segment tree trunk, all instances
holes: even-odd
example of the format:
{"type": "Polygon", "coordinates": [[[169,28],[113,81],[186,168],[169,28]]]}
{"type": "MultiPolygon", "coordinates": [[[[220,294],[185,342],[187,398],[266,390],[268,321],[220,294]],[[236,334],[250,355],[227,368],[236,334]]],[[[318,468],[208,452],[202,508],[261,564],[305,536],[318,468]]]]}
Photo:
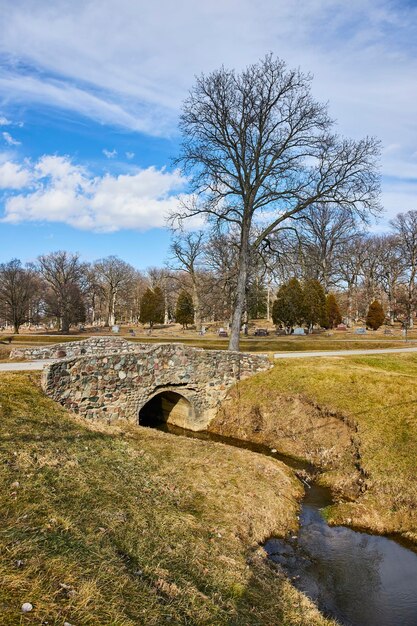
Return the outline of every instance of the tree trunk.
{"type": "Polygon", "coordinates": [[[232,319],[231,334],[228,349],[231,351],[239,351],[240,341],[240,331],[242,319],[242,315],[245,307],[247,278],[248,272],[249,248],[249,233],[250,225],[244,223],[242,227],[241,242],[239,254],[239,269],[237,282],[236,297],[232,319]]]}
{"type": "Polygon", "coordinates": [[[350,327],[352,323],[352,289],[353,289],[350,283],[348,281],[347,297],[347,301],[346,322],[346,327],[350,327]]]}
{"type": "Polygon", "coordinates": [[[68,317],[67,315],[63,315],[61,319],[61,331],[66,334],[69,333],[70,326],[70,322],[68,317]]]}
{"type": "Polygon", "coordinates": [[[19,334],[19,326],[20,326],[18,322],[15,321],[14,324],[14,332],[15,334],[19,334]]]}
{"type": "Polygon", "coordinates": [[[393,294],[393,290],[390,285],[388,289],[388,306],[389,310],[388,313],[388,317],[390,321],[390,325],[393,326],[395,322],[395,299],[393,294]]]}
{"type": "Polygon", "coordinates": [[[95,297],[93,293],[92,302],[91,320],[91,324],[94,325],[95,323],[95,297]]]}
{"type": "Polygon", "coordinates": [[[408,288],[408,326],[411,330],[412,329],[414,324],[413,321],[413,313],[414,291],[414,273],[413,273],[410,280],[408,288]]]}
{"type": "Polygon", "coordinates": [[[111,327],[115,325],[115,312],[116,296],[117,296],[116,292],[113,292],[111,296],[110,303],[110,307],[108,319],[108,326],[111,327]]]}
{"type": "Polygon", "coordinates": [[[193,275],[191,276],[192,280],[193,293],[192,295],[194,310],[194,322],[197,332],[201,331],[201,326],[202,322],[201,317],[200,298],[199,297],[198,290],[195,278],[193,275]]]}
{"type": "Polygon", "coordinates": [[[395,322],[395,311],[394,306],[392,302],[390,302],[389,305],[389,315],[390,325],[393,326],[394,326],[395,322]]]}
{"type": "Polygon", "coordinates": [[[165,297],[164,314],[164,324],[166,327],[169,323],[169,315],[168,302],[167,297],[165,297]]]}
{"type": "Polygon", "coordinates": [[[266,313],[267,319],[268,321],[272,321],[271,318],[271,310],[270,303],[271,289],[269,280],[268,278],[267,289],[267,309],[266,313]]]}

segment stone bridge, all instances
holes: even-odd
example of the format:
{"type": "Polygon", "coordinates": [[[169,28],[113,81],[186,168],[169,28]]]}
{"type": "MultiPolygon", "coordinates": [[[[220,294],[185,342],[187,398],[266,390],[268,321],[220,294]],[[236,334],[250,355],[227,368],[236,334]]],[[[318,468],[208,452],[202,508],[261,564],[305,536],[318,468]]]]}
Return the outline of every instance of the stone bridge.
{"type": "Polygon", "coordinates": [[[45,345],[13,349],[10,353],[10,359],[40,360],[49,359],[59,359],[87,355],[95,355],[103,353],[110,354],[110,353],[121,354],[136,352],[149,348],[149,344],[129,341],[116,336],[99,336],[97,337],[90,337],[86,339],[45,345]]]}
{"type": "Polygon", "coordinates": [[[71,410],[89,419],[112,421],[120,419],[144,425],[153,425],[162,421],[193,430],[203,430],[215,415],[229,388],[239,380],[272,367],[270,359],[265,355],[199,349],[177,344],[134,344],[134,351],[127,350],[123,353],[101,353],[93,355],[82,355],[53,362],[43,372],[42,385],[47,395],[71,410]]]}

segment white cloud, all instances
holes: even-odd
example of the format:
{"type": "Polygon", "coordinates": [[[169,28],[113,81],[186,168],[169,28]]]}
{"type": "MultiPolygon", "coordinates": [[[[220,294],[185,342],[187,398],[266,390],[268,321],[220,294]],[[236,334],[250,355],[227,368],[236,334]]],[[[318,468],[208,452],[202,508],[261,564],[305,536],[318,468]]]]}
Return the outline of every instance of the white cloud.
{"type": "Polygon", "coordinates": [[[125,155],[128,160],[129,158],[129,160],[134,158],[135,157],[135,153],[133,152],[128,151],[124,153],[126,154],[125,155]]]}
{"type": "Polygon", "coordinates": [[[111,151],[107,149],[103,149],[102,151],[106,158],[111,159],[116,157],[117,155],[118,154],[116,149],[114,149],[111,151]]]}
{"type": "Polygon", "coordinates": [[[35,103],[70,110],[104,124],[110,124],[126,128],[133,131],[142,132],[155,136],[166,135],[172,132],[175,116],[172,111],[151,105],[145,101],[141,102],[120,94],[96,89],[90,86],[82,88],[62,80],[44,78],[40,79],[35,75],[19,74],[13,70],[0,72],[0,92],[19,103],[35,103]]]}
{"type": "Polygon", "coordinates": [[[28,185],[31,179],[31,172],[26,168],[9,161],[8,162],[0,163],[0,189],[20,189],[28,185]]]}
{"type": "Polygon", "coordinates": [[[0,126],[4,126],[11,125],[11,121],[9,121],[6,117],[2,116],[0,116],[0,126]]]}
{"type": "MultiPolygon", "coordinates": [[[[290,66],[298,66],[316,73],[316,94],[335,105],[334,112],[345,129],[344,112],[349,119],[349,126],[363,133],[362,117],[372,122],[373,114],[395,126],[387,116],[401,97],[402,87],[412,85],[416,71],[417,10],[412,4],[387,0],[353,0],[346,4],[337,0],[262,0],[257,4],[249,0],[211,0],[207,3],[183,0],[179,3],[163,0],[156,3],[132,2],[128,0],[74,0],[62,9],[62,3],[2,0],[8,18],[2,29],[0,51],[15,61],[2,72],[0,88],[10,98],[40,101],[71,109],[99,120],[155,134],[167,133],[175,122],[180,103],[194,80],[194,75],[221,66],[241,67],[271,51],[288,60],[290,66]],[[17,71],[19,59],[26,70],[17,71]]],[[[415,107],[411,97],[402,110],[402,118],[413,119],[408,116],[415,107]]],[[[381,125],[377,121],[366,133],[381,125]]]]}
{"type": "MultiPolygon", "coordinates": [[[[185,182],[178,171],[169,172],[151,167],[137,171],[133,174],[93,176],[83,167],[73,164],[68,157],[45,156],[25,170],[31,188],[21,193],[9,196],[6,200],[4,216],[1,221],[8,223],[18,223],[26,221],[47,222],[61,222],[80,229],[101,232],[112,232],[124,229],[146,230],[152,228],[165,226],[167,214],[177,206],[177,195],[184,186],[185,182]]],[[[1,167],[12,166],[7,163],[1,167]]]]}
{"type": "Polygon", "coordinates": [[[10,133],[6,132],[3,132],[2,135],[5,142],[10,146],[16,146],[21,145],[21,142],[18,141],[12,137],[10,133]]]}

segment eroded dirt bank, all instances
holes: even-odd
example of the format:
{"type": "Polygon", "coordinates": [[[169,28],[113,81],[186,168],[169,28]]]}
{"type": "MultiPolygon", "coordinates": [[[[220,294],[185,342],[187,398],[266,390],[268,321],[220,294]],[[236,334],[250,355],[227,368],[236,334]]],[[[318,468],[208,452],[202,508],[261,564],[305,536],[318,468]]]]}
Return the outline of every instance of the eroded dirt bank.
{"type": "Polygon", "coordinates": [[[344,524],[378,533],[397,534],[417,544],[417,491],[415,477],[417,470],[417,421],[415,411],[417,400],[417,357],[408,355],[348,358],[328,360],[279,363],[270,371],[243,382],[233,389],[209,428],[212,432],[265,444],[283,453],[310,461],[322,471],[318,481],[331,487],[336,503],[327,511],[330,524],[344,524]]]}

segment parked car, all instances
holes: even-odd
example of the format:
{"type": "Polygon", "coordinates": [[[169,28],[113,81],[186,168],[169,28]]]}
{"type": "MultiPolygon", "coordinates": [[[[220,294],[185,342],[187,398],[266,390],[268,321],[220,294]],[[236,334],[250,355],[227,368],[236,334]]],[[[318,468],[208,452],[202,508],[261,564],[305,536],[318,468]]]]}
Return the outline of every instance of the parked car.
{"type": "Polygon", "coordinates": [[[254,335],[257,336],[267,336],[269,335],[269,331],[267,329],[263,328],[256,328],[254,332],[254,335]]]}
{"type": "Polygon", "coordinates": [[[220,328],[218,332],[218,336],[221,337],[228,337],[228,333],[224,328],[220,328]]]}

